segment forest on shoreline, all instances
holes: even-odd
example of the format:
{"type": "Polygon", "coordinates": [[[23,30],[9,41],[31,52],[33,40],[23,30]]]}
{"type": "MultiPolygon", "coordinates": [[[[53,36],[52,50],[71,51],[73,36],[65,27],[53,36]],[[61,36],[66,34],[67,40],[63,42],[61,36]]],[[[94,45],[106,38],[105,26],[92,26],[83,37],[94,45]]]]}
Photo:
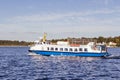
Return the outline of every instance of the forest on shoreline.
{"type": "Polygon", "coordinates": [[[106,43],[107,46],[110,42],[117,44],[114,46],[116,47],[120,47],[120,36],[114,37],[107,37],[99,36],[98,38],[94,37],[95,38],[88,38],[84,37],[78,38],[71,38],[69,37],[65,39],[52,39],[51,41],[52,43],[56,43],[58,41],[66,41],[70,40],[68,41],[73,40],[78,40],[75,42],[79,41],[78,42],[82,40],[84,40],[84,42],[87,41],[93,41],[99,43],[104,43],[102,42],[106,43]]]}
{"type": "MultiPolygon", "coordinates": [[[[90,40],[94,40],[98,42],[96,43],[100,43],[105,42],[107,44],[110,42],[116,43],[116,46],[119,47],[120,47],[120,36],[114,37],[106,37],[108,38],[100,36],[98,38],[94,37],[95,38],[88,38],[84,37],[78,38],[70,38],[70,37],[63,39],[55,39],[49,40],[50,42],[55,43],[58,41],[68,41],[68,39],[72,39],[83,40],[84,39],[85,40],[89,39],[90,40]]],[[[0,40],[0,46],[28,46],[34,44],[34,42],[21,41],[13,40],[15,41],[9,40],[0,40]]]]}
{"type": "Polygon", "coordinates": [[[32,42],[21,41],[13,40],[15,41],[9,40],[0,40],[0,46],[28,46],[32,44],[34,43],[32,42]]]}

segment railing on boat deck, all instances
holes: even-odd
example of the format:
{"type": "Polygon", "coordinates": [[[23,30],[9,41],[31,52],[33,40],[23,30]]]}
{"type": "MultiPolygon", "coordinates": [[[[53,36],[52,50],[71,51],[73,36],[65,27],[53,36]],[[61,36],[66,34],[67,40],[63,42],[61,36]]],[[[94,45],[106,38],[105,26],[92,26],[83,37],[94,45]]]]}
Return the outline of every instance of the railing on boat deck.
{"type": "Polygon", "coordinates": [[[83,38],[79,39],[81,38],[75,39],[77,38],[68,38],[69,45],[70,44],[76,44],[83,45],[87,45],[89,42],[93,42],[97,43],[97,40],[93,39],[89,39],[83,38]]]}

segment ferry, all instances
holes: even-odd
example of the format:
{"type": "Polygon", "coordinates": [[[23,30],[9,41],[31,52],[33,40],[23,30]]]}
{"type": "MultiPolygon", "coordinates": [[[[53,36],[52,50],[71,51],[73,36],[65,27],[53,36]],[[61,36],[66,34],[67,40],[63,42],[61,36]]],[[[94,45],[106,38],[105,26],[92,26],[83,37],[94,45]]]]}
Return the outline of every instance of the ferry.
{"type": "Polygon", "coordinates": [[[98,45],[94,42],[89,42],[88,44],[84,45],[72,45],[68,42],[63,41],[59,41],[55,44],[50,43],[46,41],[46,35],[45,33],[42,39],[42,40],[36,42],[34,45],[30,46],[29,52],[30,52],[38,54],[45,56],[72,56],[87,57],[105,57],[109,55],[107,51],[107,49],[105,45],[100,44],[98,45]]]}

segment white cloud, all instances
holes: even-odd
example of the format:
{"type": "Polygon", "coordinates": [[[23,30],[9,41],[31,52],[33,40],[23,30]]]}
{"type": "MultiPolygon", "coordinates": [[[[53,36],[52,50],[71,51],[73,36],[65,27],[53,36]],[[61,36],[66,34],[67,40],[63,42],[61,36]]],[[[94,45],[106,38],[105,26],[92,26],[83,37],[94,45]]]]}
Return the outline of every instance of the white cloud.
{"type": "Polygon", "coordinates": [[[6,36],[10,36],[11,34],[16,36],[18,35],[22,37],[19,38],[21,38],[29,36],[29,38],[33,36],[34,36],[34,38],[39,36],[39,34],[41,34],[45,32],[49,33],[52,38],[56,37],[55,36],[58,37],[64,36],[69,37],[69,35],[74,36],[72,37],[82,35],[80,36],[88,35],[92,35],[93,33],[97,35],[99,34],[100,33],[102,34],[106,32],[110,33],[113,32],[119,32],[120,28],[119,29],[120,23],[119,25],[120,20],[119,17],[115,17],[112,15],[119,14],[120,12],[120,10],[118,9],[111,10],[105,9],[101,10],[96,10],[92,11],[78,12],[60,13],[41,14],[36,14],[24,16],[16,16],[7,20],[4,24],[0,24],[0,31],[2,32],[6,32],[11,33],[6,35],[6,36]],[[106,15],[109,15],[109,17],[106,17],[106,15]],[[16,34],[14,33],[17,32],[16,34]],[[97,32],[98,34],[96,34],[97,32]],[[22,34],[26,34],[24,35],[22,34]],[[23,37],[21,36],[23,35],[23,37]],[[53,34],[54,36],[52,36],[53,34]]]}
{"type": "MultiPolygon", "coordinates": [[[[120,13],[120,10],[118,9],[110,10],[104,9],[102,10],[98,10],[90,11],[80,12],[76,12],[62,13],[56,13],[42,14],[35,14],[27,16],[16,16],[10,19],[8,19],[8,21],[13,22],[19,23],[32,22],[39,22],[52,21],[61,19],[65,20],[63,19],[67,20],[65,19],[74,19],[80,17],[86,16],[87,17],[97,15],[103,15],[107,14],[120,13]]],[[[80,19],[84,21],[85,20],[86,20],[86,18],[84,19],[80,19]]]]}
{"type": "Polygon", "coordinates": [[[113,14],[116,15],[114,14],[119,14],[120,12],[120,10],[118,9],[111,10],[107,10],[103,9],[103,10],[85,11],[87,12],[78,12],[62,13],[57,13],[43,14],[39,14],[35,15],[37,14],[26,16],[18,16],[8,19],[8,23],[7,23],[1,26],[6,26],[13,27],[11,26],[15,27],[15,25],[18,29],[18,27],[22,27],[23,29],[23,27],[28,28],[28,27],[34,30],[38,31],[40,31],[34,28],[38,28],[44,31],[45,29],[43,28],[46,28],[49,33],[50,30],[50,32],[54,31],[49,27],[53,27],[54,29],[59,27],[59,29],[64,27],[64,31],[68,29],[65,28],[72,27],[84,27],[88,26],[93,27],[91,26],[96,26],[100,25],[105,26],[115,25],[115,24],[120,25],[119,23],[115,23],[118,22],[120,22],[120,19],[118,17],[114,17],[113,14]],[[109,17],[106,17],[106,15],[109,15],[109,17]]]}

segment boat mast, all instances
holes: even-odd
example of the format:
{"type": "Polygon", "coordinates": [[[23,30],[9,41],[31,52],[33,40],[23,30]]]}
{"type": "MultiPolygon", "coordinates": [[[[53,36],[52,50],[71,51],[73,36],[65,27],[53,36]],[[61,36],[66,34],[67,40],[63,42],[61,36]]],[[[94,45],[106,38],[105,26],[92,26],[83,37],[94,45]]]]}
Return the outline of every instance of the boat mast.
{"type": "Polygon", "coordinates": [[[46,41],[46,39],[47,33],[44,33],[43,38],[42,42],[43,41],[44,44],[46,41]]]}

